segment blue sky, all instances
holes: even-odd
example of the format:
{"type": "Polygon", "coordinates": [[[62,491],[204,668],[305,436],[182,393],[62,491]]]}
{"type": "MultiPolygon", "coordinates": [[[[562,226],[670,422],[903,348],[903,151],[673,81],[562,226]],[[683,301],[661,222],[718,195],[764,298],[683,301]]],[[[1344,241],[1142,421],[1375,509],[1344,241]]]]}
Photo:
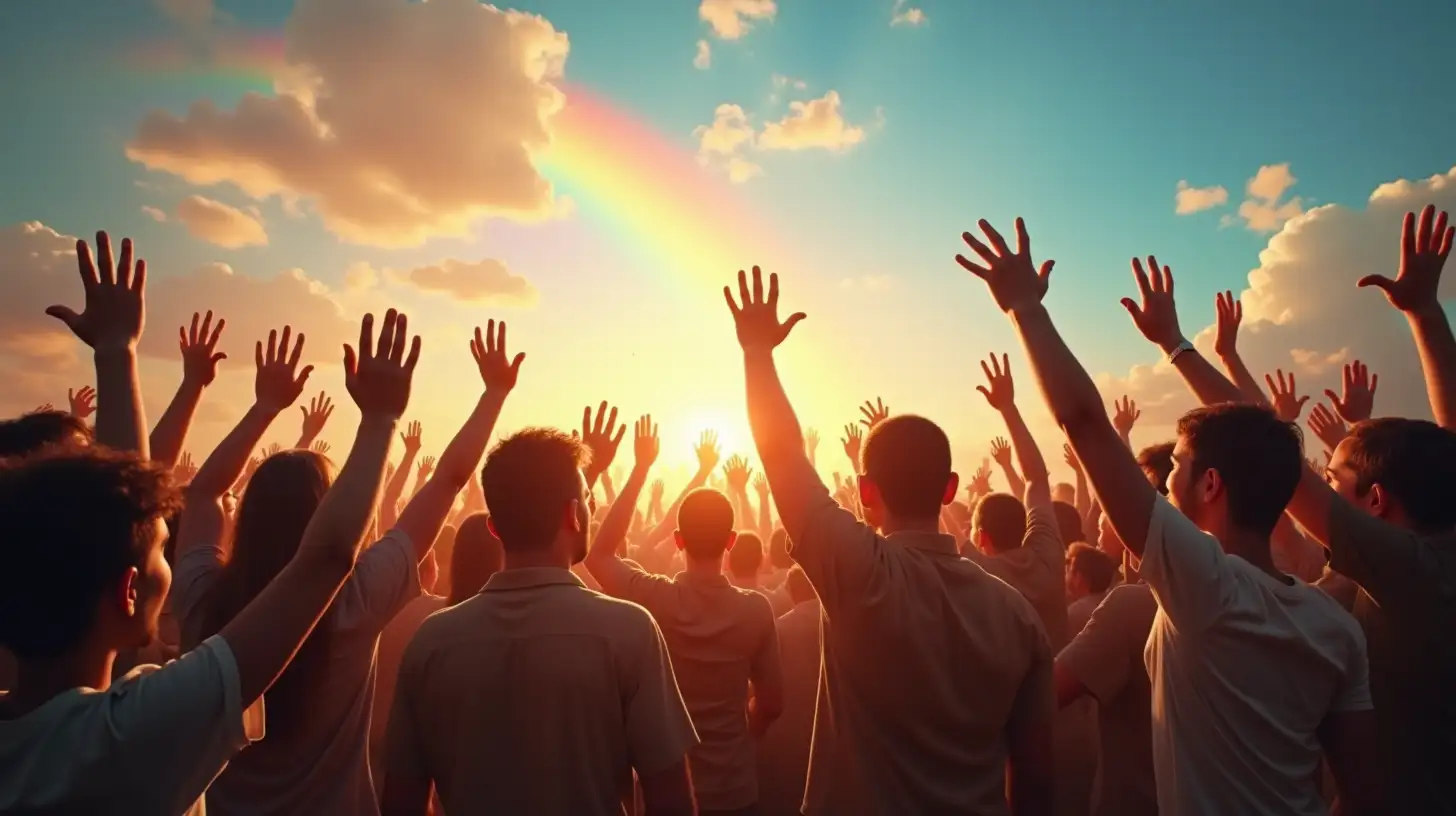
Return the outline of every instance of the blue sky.
{"type": "MultiPolygon", "coordinates": [[[[1154,356],[1132,331],[1115,300],[1128,292],[1127,257],[1154,251],[1177,268],[1189,332],[1211,321],[1214,290],[1241,287],[1269,237],[1219,221],[1242,201],[1245,183],[1262,165],[1288,163],[1305,206],[1333,202],[1359,208],[1379,183],[1449,171],[1456,106],[1444,71],[1456,4],[1353,2],[999,2],[924,0],[925,26],[890,27],[890,0],[780,0],[777,16],[734,42],[712,40],[689,0],[540,0],[512,6],[542,14],[572,40],[565,76],[633,112],[691,151],[694,127],[709,123],[718,103],[738,103],[761,121],[784,115],[785,100],[770,101],[775,73],[806,81],[802,99],[838,91],[848,120],[867,127],[866,141],[842,155],[803,152],[765,158],[765,173],[739,190],[814,267],[785,271],[787,300],[800,302],[842,357],[802,362],[838,370],[864,386],[837,401],[886,392],[933,415],[977,405],[975,357],[1007,346],[1011,334],[984,294],[952,263],[961,232],[983,216],[999,224],[1026,216],[1041,256],[1058,259],[1052,306],[1093,371],[1123,371],[1154,356]],[[1174,213],[1175,184],[1227,187],[1228,206],[1183,217],[1174,213]],[[834,286],[841,278],[890,275],[893,285],[872,297],[834,286]],[[714,46],[711,70],[693,69],[694,43],[705,36],[714,46]]],[[[181,36],[147,0],[0,2],[0,51],[6,64],[0,102],[9,124],[0,129],[0,225],[38,219],[64,233],[86,234],[100,226],[134,235],[181,267],[222,259],[245,273],[298,266],[333,284],[350,262],[405,266],[449,256],[499,254],[543,289],[542,312],[520,320],[611,331],[613,318],[580,314],[592,298],[564,294],[587,273],[533,265],[531,244],[540,229],[493,223],[472,240],[442,239],[411,250],[380,250],[343,244],[315,218],[288,219],[275,199],[258,202],[272,240],[265,248],[224,251],[142,216],[139,206],[197,191],[239,206],[253,202],[226,185],[198,190],[127,160],[122,148],[148,108],[182,109],[204,95],[230,107],[243,87],[146,80],[125,73],[116,55],[129,44],[181,36]]],[[[291,2],[220,0],[219,7],[245,28],[280,28],[291,2]]],[[[613,282],[623,303],[648,294],[661,275],[648,271],[613,282]]],[[[650,333],[623,332],[623,351],[654,342],[650,333]]]]}

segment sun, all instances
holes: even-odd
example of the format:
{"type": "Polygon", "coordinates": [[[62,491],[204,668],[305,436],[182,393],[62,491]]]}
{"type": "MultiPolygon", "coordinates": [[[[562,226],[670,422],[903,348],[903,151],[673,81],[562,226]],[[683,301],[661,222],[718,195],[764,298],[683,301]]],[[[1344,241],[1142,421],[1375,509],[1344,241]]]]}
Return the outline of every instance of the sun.
{"type": "Polygon", "coordinates": [[[680,430],[683,446],[690,451],[696,446],[703,431],[710,430],[717,432],[719,450],[724,461],[731,455],[740,454],[755,459],[751,435],[742,417],[735,417],[726,411],[708,409],[688,413],[680,430]]]}

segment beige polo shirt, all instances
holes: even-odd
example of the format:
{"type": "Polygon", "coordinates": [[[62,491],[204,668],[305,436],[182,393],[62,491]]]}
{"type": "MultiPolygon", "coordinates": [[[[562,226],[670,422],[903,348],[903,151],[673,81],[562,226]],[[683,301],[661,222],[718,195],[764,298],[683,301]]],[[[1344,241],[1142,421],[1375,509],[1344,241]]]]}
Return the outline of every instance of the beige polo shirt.
{"type": "Polygon", "coordinates": [[[1001,816],[1009,812],[1005,796],[1008,726],[1016,722],[1050,723],[1053,716],[1052,653],[1037,613],[1020,593],[959,554],[953,536],[908,531],[884,538],[834,503],[812,472],[805,470],[801,503],[806,507],[802,529],[790,530],[793,555],[817,591],[823,608],[823,657],[805,814],[879,814],[956,813],[1001,816]]]}
{"type": "Polygon", "coordinates": [[[732,810],[746,807],[758,801],[755,745],[748,729],[747,710],[750,682],[780,684],[781,668],[776,623],[768,599],[759,591],[734,587],[725,575],[682,572],[674,578],[648,573],[624,561],[621,569],[600,576],[605,592],[642,605],[652,614],[664,634],[676,678],[700,741],[688,754],[698,806],[705,810],[732,810]]]}
{"type": "Polygon", "coordinates": [[[989,556],[972,547],[966,548],[965,556],[1018,590],[1030,602],[1040,617],[1054,653],[1062,648],[1068,640],[1068,618],[1065,594],[1065,552],[1051,503],[1031,505],[1027,507],[1027,526],[1021,546],[989,556]]]}
{"type": "Polygon", "coordinates": [[[587,589],[569,570],[557,568],[508,569],[492,576],[477,596],[427,618],[404,653],[389,725],[386,772],[433,780],[446,813],[523,813],[586,816],[624,813],[623,800],[630,801],[633,771],[646,777],[680,762],[697,739],[680,696],[661,633],[645,609],[587,589]]]}

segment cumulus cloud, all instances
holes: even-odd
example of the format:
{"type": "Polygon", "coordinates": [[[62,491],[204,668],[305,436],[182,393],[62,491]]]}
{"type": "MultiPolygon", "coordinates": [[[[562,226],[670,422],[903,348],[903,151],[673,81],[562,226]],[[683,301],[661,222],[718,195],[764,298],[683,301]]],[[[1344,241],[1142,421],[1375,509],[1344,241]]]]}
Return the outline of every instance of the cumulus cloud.
{"type": "Polygon", "coordinates": [[[179,204],[175,215],[192,236],[225,248],[233,249],[250,246],[260,246],[268,244],[268,236],[262,224],[254,215],[213,200],[196,195],[185,197],[179,204]]]}
{"type": "Polygon", "coordinates": [[[861,127],[849,124],[844,118],[841,108],[841,99],[837,91],[829,90],[823,97],[807,101],[790,102],[790,113],[778,122],[768,122],[758,140],[758,147],[767,150],[800,150],[816,148],[839,152],[847,150],[865,139],[865,130],[861,127]]]}
{"type": "Polygon", "coordinates": [[[1200,188],[1190,186],[1186,180],[1181,180],[1177,183],[1175,195],[1175,210],[1177,214],[1183,215],[1195,213],[1227,204],[1228,199],[1228,191],[1221,185],[1200,188]]]}
{"type": "Polygon", "coordinates": [[[356,262],[347,267],[344,274],[345,289],[352,291],[360,291],[374,288],[380,280],[380,275],[371,265],[365,262],[356,262]]]}
{"type": "Polygon", "coordinates": [[[407,282],[422,290],[476,303],[524,306],[535,304],[539,293],[526,278],[512,273],[503,262],[495,259],[485,259],[478,261],[466,261],[448,259],[435,264],[418,267],[403,273],[390,273],[395,279],[407,282]]]}
{"type": "Polygon", "coordinates": [[[720,39],[731,40],[739,39],[751,29],[751,21],[770,21],[776,16],[777,8],[775,0],[701,0],[699,7],[699,18],[708,23],[715,35],[720,39]]]}
{"type": "Polygon", "coordinates": [[[711,65],[711,52],[710,45],[707,40],[698,40],[696,46],[696,52],[693,62],[694,67],[700,70],[707,70],[711,65]]]}
{"type": "Polygon", "coordinates": [[[1272,232],[1304,212],[1303,201],[1298,197],[1292,197],[1287,200],[1281,200],[1297,180],[1290,171],[1288,162],[1282,164],[1261,166],[1255,176],[1249,180],[1246,186],[1247,197],[1238,207],[1238,215],[1250,230],[1263,233],[1272,232]]]}
{"type": "Polygon", "coordinates": [[[753,178],[763,174],[761,166],[739,156],[732,156],[727,160],[725,168],[731,182],[738,184],[744,183],[753,178]]]}
{"type": "MultiPolygon", "coordinates": [[[[1398,262],[1400,223],[1404,214],[1430,204],[1456,211],[1456,174],[1455,170],[1418,181],[1401,180],[1377,187],[1362,210],[1327,204],[1288,219],[1269,240],[1241,295],[1244,306],[1244,324],[1240,334],[1240,352],[1256,376],[1280,368],[1305,373],[1298,383],[1302,392],[1318,398],[1324,388],[1339,388],[1339,366],[1347,360],[1360,359],[1381,375],[1376,415],[1430,416],[1417,355],[1403,319],[1391,309],[1377,290],[1356,288],[1358,278],[1377,271],[1392,275],[1398,262]]],[[[1107,400],[1128,393],[1140,402],[1144,423],[1163,429],[1194,403],[1176,372],[1165,363],[1136,366],[1123,376],[1104,375],[1098,379],[1107,400]]],[[[1265,174],[1257,193],[1265,196],[1286,193],[1294,179],[1265,174]]],[[[1185,284],[1179,291],[1184,317],[1199,309],[1185,284]]],[[[1211,326],[1199,333],[1194,345],[1210,354],[1213,334],[1211,326]]],[[[1442,280],[1442,298],[1456,297],[1456,282],[1442,280]]],[[[1138,337],[1125,316],[1119,315],[1128,338],[1138,337]]],[[[1133,292],[1130,275],[1123,291],[1133,292]]],[[[1115,311],[1109,295],[1109,320],[1115,311]]]]}
{"type": "Polygon", "coordinates": [[[488,214],[526,220],[549,218],[555,211],[552,188],[533,163],[533,153],[550,144],[550,121],[564,100],[553,82],[561,78],[569,47],[567,37],[542,17],[463,0],[417,3],[406,0],[299,0],[285,28],[288,79],[278,82],[275,95],[246,94],[232,110],[219,109],[211,100],[199,100],[182,116],[155,110],[144,116],[126,150],[132,160],[203,186],[230,182],[254,198],[307,199],[333,232],[355,243],[383,246],[411,246],[437,235],[464,236],[473,220],[488,214]]]}
{"type": "Polygon", "coordinates": [[[205,32],[213,23],[218,14],[212,0],[154,0],[154,5],[162,15],[185,29],[194,32],[205,32]]]}
{"type": "Polygon", "coordinates": [[[699,150],[701,155],[712,155],[729,156],[735,154],[742,148],[752,143],[755,133],[743,108],[737,104],[725,104],[717,106],[712,124],[697,127],[692,134],[699,140],[699,150]]]}
{"type": "Polygon", "coordinates": [[[152,206],[142,205],[141,211],[155,221],[161,223],[167,221],[167,214],[162,210],[152,206]]]}
{"type": "Polygon", "coordinates": [[[891,12],[891,26],[920,26],[926,22],[927,18],[922,9],[914,7],[908,7],[906,0],[896,0],[891,12]]]}

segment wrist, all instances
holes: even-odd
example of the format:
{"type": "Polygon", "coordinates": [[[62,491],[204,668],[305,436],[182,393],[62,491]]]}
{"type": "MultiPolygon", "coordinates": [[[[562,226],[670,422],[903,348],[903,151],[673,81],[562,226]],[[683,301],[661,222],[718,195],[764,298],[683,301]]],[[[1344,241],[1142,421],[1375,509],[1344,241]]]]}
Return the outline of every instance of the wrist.
{"type": "Polygon", "coordinates": [[[131,360],[136,358],[136,346],[134,342],[125,343],[102,343],[93,347],[95,360],[102,361],[131,360]]]}
{"type": "Polygon", "coordinates": [[[1435,320],[1440,320],[1445,318],[1445,313],[1439,302],[1440,301],[1436,301],[1405,312],[1404,313],[1407,319],[1413,323],[1420,323],[1435,320]]]}
{"type": "Polygon", "coordinates": [[[1156,341],[1158,346],[1166,356],[1171,356],[1181,348],[1188,350],[1192,350],[1191,344],[1179,333],[1156,341]]]}

